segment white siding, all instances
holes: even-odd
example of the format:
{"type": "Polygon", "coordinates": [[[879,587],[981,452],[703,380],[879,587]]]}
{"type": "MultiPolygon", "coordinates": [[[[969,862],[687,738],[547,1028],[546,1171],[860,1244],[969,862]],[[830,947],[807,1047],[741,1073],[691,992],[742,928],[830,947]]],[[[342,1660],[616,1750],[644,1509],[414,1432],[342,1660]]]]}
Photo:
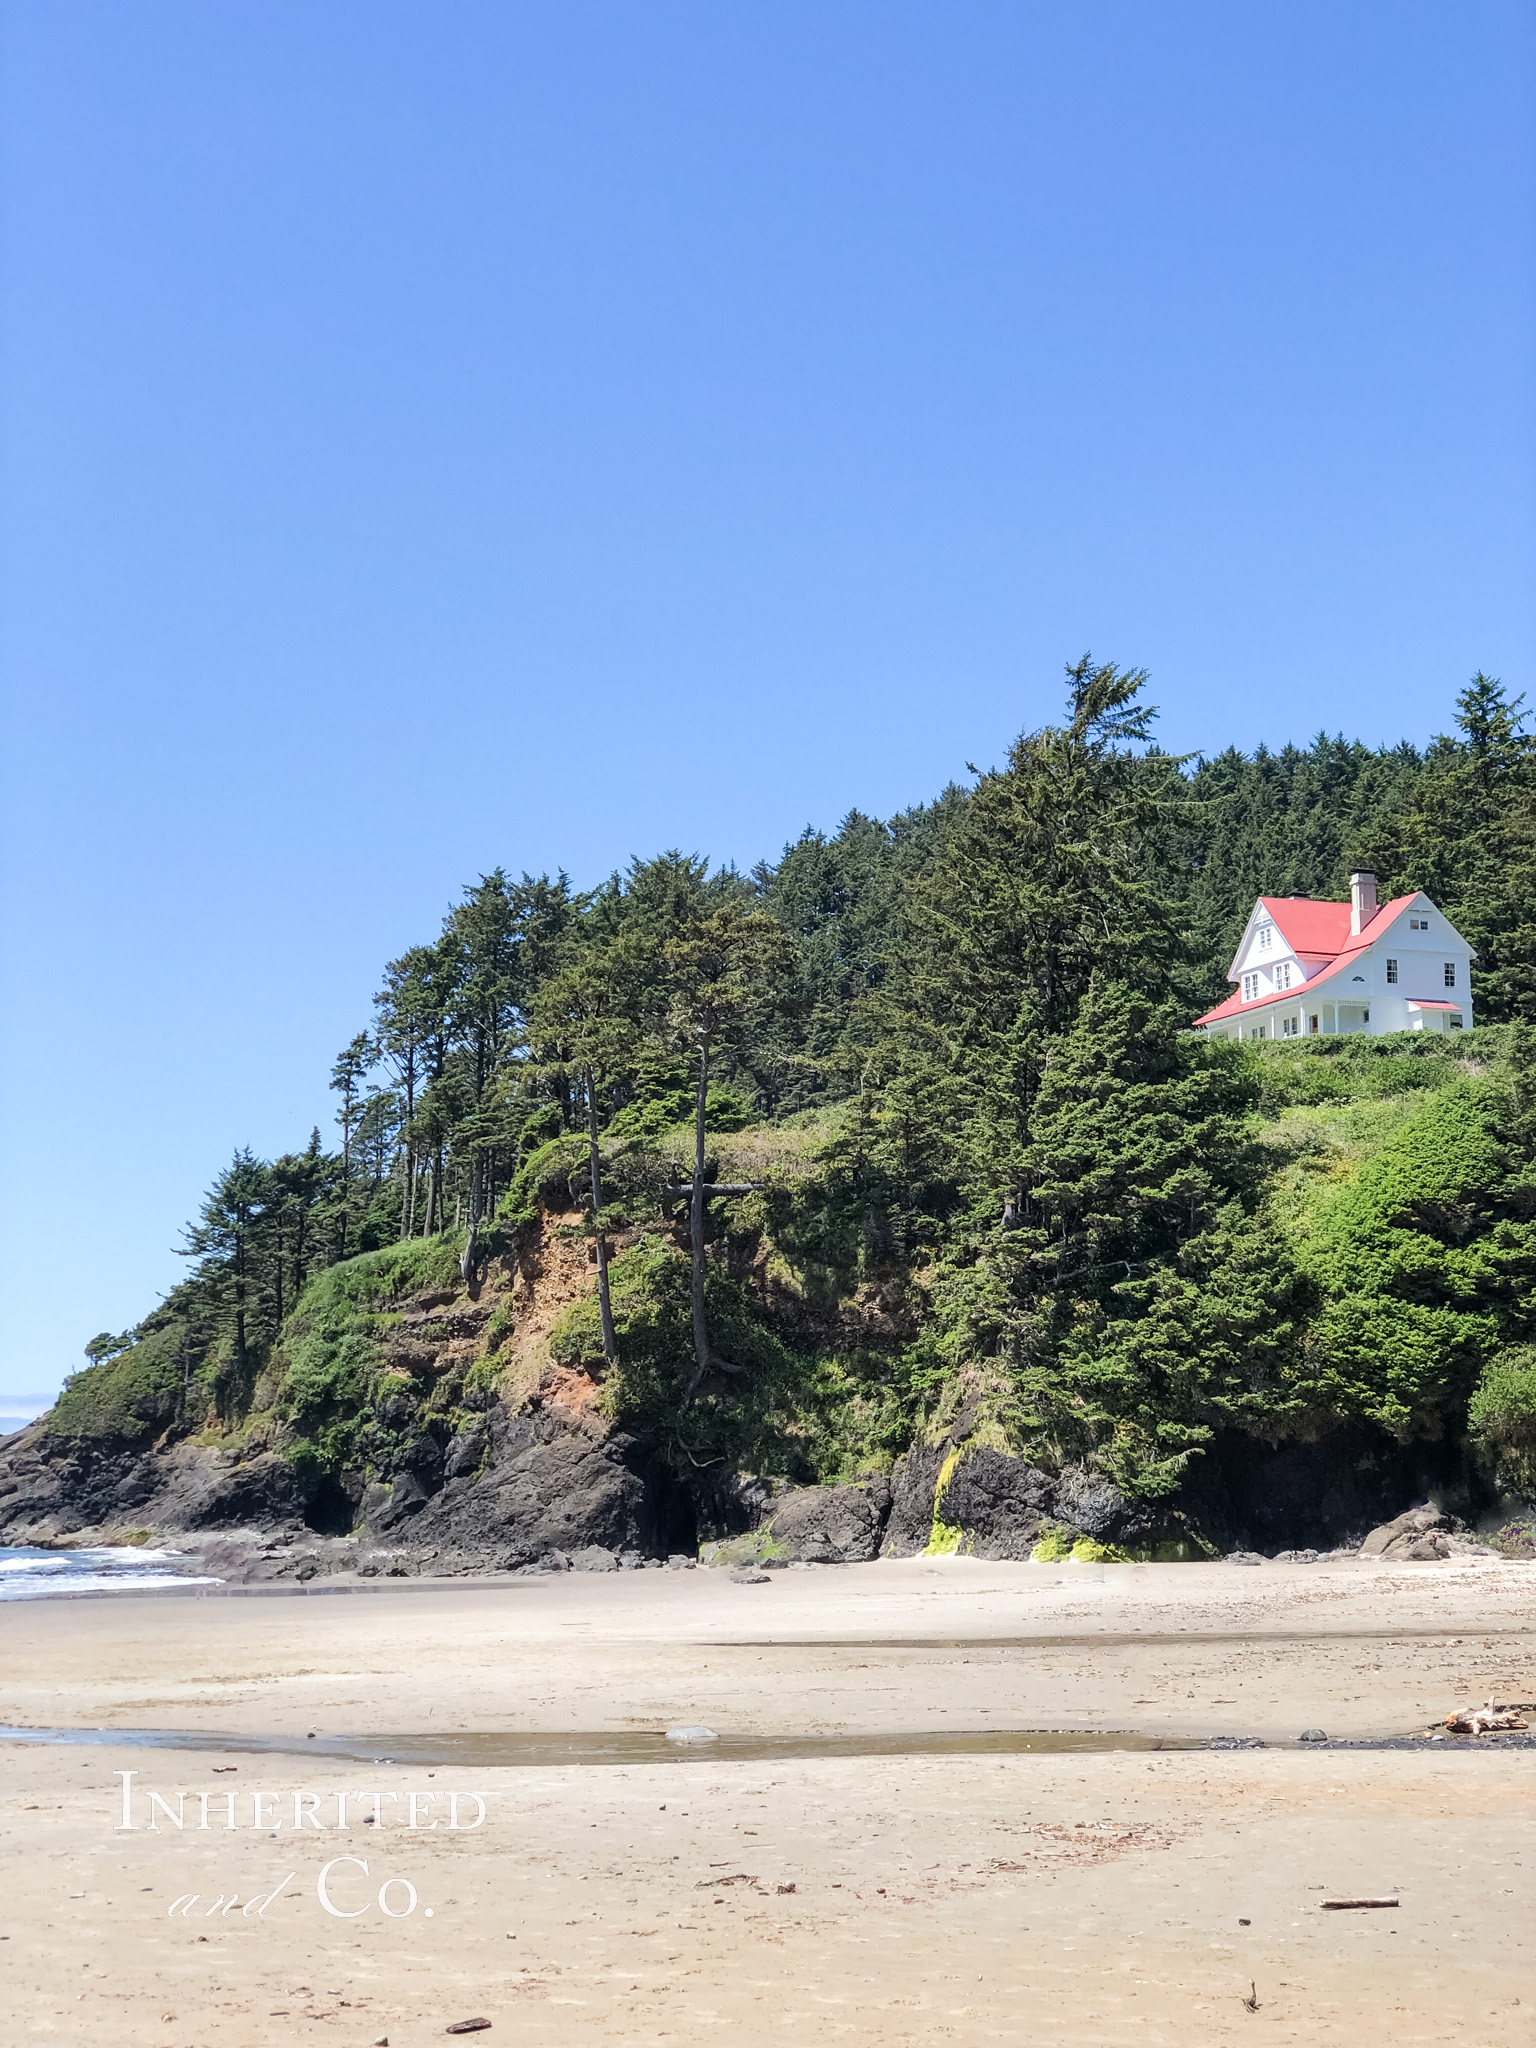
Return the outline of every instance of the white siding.
{"type": "Polygon", "coordinates": [[[1421,897],[1408,904],[1370,946],[1331,971],[1314,967],[1314,980],[1308,985],[1306,968],[1265,912],[1256,906],[1230,972],[1246,1004],[1280,995],[1259,1010],[1245,1009],[1206,1028],[1211,1036],[1238,1039],[1256,1036],[1287,1040],[1282,1019],[1299,1018],[1298,1036],[1311,1035],[1311,1016],[1319,1018],[1319,1035],[1366,1033],[1377,1035],[1415,1029],[1454,1029],[1445,1009],[1417,1010],[1413,1002],[1456,1003],[1462,1028],[1472,1026],[1472,951],[1428,898],[1421,897]],[[1388,961],[1396,962],[1395,976],[1388,980],[1388,961]],[[1448,963],[1454,979],[1447,985],[1448,963]]]}

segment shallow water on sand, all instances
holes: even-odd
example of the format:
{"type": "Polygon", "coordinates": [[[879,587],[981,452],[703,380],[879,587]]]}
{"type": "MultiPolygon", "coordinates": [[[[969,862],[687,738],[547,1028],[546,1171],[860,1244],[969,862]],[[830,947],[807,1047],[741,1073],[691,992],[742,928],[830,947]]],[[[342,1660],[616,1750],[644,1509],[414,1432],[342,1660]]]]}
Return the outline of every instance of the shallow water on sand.
{"type": "MultiPolygon", "coordinates": [[[[1136,1753],[1250,1748],[1415,1749],[1429,1747],[1422,1736],[1397,1735],[1319,1745],[1265,1742],[1245,1738],[1156,1735],[1128,1731],[994,1730],[755,1737],[723,1734],[710,1741],[677,1742],[660,1731],[519,1732],[371,1735],[262,1735],[191,1730],[32,1728],[0,1726],[0,1742],[70,1746],[84,1745],[230,1753],[323,1756],[378,1764],[503,1767],[788,1761],[856,1757],[1136,1753]]],[[[1446,1739],[1441,1748],[1535,1747],[1531,1736],[1511,1735],[1446,1739]]]]}
{"type": "Polygon", "coordinates": [[[670,1739],[663,1731],[436,1733],[359,1736],[320,1734],[313,1736],[230,1734],[196,1730],[27,1728],[0,1727],[0,1741],[97,1745],[339,1757],[373,1763],[502,1766],[768,1761],[831,1757],[1150,1751],[1206,1747],[1205,1741],[1110,1731],[961,1731],[760,1737],[724,1734],[707,1741],[670,1739]]]}

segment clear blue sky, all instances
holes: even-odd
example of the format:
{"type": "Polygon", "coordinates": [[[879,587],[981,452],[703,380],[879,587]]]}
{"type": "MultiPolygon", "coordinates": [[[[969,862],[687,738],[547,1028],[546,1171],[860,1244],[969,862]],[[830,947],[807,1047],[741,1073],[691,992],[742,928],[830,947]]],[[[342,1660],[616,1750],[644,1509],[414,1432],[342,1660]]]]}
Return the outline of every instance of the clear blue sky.
{"type": "Polygon", "coordinates": [[[882,814],[923,798],[1057,709],[1061,664],[1082,652],[1150,667],[1168,745],[1211,750],[1340,729],[1370,740],[1428,737],[1474,667],[1533,682],[1534,15],[1526,0],[1055,0],[645,0],[445,0],[11,0],[4,17],[4,673],[6,688],[4,1389],[47,1394],[96,1330],[132,1323],[178,1275],[177,1230],[236,1143],[272,1152],[329,1116],[329,1061],[368,1016],[381,962],[434,930],[450,897],[485,869],[566,867],[581,883],[670,843],[748,864],[854,805],[882,814]]]}

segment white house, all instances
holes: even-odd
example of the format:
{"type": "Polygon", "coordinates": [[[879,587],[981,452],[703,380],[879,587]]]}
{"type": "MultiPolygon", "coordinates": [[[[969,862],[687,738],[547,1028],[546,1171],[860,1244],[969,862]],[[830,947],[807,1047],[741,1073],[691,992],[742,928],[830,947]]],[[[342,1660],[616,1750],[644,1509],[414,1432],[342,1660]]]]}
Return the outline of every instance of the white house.
{"type": "Polygon", "coordinates": [[[1453,1031],[1472,1027],[1471,949],[1423,892],[1406,895],[1378,908],[1374,874],[1352,873],[1349,903],[1298,898],[1258,898],[1228,973],[1237,992],[1195,1021],[1212,1038],[1278,1038],[1355,1033],[1382,1034],[1415,1030],[1453,1031]]]}

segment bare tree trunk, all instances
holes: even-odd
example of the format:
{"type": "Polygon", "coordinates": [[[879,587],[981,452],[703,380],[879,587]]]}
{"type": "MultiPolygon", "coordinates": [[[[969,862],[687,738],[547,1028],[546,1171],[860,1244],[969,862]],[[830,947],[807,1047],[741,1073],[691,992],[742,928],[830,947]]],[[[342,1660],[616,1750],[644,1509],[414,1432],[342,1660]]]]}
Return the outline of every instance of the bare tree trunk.
{"type": "Polygon", "coordinates": [[[248,1368],[246,1317],[246,1264],[244,1241],[236,1245],[235,1268],[235,1342],[237,1386],[233,1401],[227,1401],[223,1419],[227,1424],[238,1412],[239,1403],[244,1397],[248,1368]]]}
{"type": "Polygon", "coordinates": [[[402,1212],[401,1240],[409,1239],[414,1233],[416,1158],[414,1144],[409,1134],[414,1120],[414,1107],[416,1052],[414,1045],[409,1045],[406,1051],[404,1077],[406,1092],[404,1130],[406,1134],[405,1151],[405,1191],[402,1212]]]}
{"type": "Polygon", "coordinates": [[[702,1034],[699,1041],[699,1071],[696,1102],[695,1158],[690,1201],[690,1226],[692,1325],[696,1360],[694,1374],[684,1399],[689,1399],[713,1363],[706,1322],[704,1285],[705,1149],[706,1106],[709,1071],[709,1042],[702,1034]]]}
{"type": "Polygon", "coordinates": [[[481,1215],[484,1172],[482,1156],[477,1152],[471,1158],[469,1208],[466,1243],[460,1262],[461,1277],[468,1286],[473,1271],[476,1234],[481,1215]]]}
{"type": "Polygon", "coordinates": [[[618,1363],[609,1284],[606,1236],[601,1219],[600,1158],[598,1136],[598,1123],[593,1076],[589,1068],[583,1076],[587,1102],[592,1217],[596,1249],[600,1314],[603,1349],[606,1362],[611,1369],[618,1363]]]}
{"type": "Polygon", "coordinates": [[[344,1106],[342,1176],[342,1189],[338,1248],[335,1262],[340,1262],[346,1258],[347,1235],[351,1182],[351,1162],[350,1141],[351,1135],[350,1100],[344,1106]]]}

